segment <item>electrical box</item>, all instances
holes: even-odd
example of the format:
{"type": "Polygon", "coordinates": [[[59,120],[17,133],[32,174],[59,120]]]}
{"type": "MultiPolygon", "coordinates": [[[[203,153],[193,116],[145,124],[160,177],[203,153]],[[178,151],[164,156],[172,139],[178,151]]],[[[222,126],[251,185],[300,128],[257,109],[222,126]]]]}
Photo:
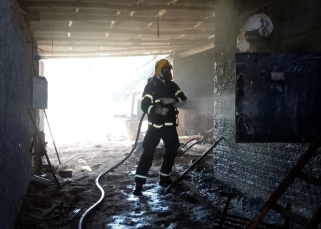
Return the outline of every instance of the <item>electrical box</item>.
{"type": "Polygon", "coordinates": [[[34,109],[47,109],[48,103],[48,83],[45,77],[33,77],[33,100],[32,104],[34,109]]]}
{"type": "Polygon", "coordinates": [[[236,101],[235,105],[236,117],[236,142],[289,142],[293,143],[300,142],[309,142],[315,138],[321,132],[321,54],[317,53],[236,53],[236,101]]]}

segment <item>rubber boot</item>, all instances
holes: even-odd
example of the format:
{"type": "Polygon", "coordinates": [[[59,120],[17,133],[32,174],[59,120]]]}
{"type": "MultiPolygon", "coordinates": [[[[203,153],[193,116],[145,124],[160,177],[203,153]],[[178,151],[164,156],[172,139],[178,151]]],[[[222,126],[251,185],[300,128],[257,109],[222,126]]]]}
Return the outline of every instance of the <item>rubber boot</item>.
{"type": "Polygon", "coordinates": [[[142,196],[142,190],[143,184],[140,182],[136,182],[135,190],[133,191],[133,195],[138,196],[142,196]]]}
{"type": "Polygon", "coordinates": [[[171,177],[165,177],[167,178],[161,177],[160,178],[159,185],[162,187],[167,187],[173,183],[173,181],[169,178],[171,177]]]}

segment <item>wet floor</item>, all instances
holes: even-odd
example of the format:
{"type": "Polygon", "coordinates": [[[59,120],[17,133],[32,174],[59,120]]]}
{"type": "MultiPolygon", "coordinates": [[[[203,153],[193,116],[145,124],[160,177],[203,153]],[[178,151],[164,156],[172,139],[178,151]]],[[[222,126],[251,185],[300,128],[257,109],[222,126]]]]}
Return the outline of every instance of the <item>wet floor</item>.
{"type": "MultiPolygon", "coordinates": [[[[161,160],[154,160],[147,182],[143,188],[143,197],[133,196],[135,170],[139,157],[133,156],[113,172],[103,176],[100,183],[105,191],[105,197],[101,204],[89,214],[83,225],[83,229],[129,229],[133,228],[148,229],[165,228],[169,229],[180,228],[217,228],[219,224],[219,214],[223,209],[229,192],[235,192],[232,188],[227,187],[214,179],[213,163],[207,162],[204,166],[191,171],[185,178],[184,182],[179,182],[168,194],[164,194],[164,189],[158,185],[159,169],[161,160]]],[[[58,189],[53,186],[44,187],[31,183],[15,225],[15,229],[73,229],[78,228],[79,216],[100,198],[100,193],[95,186],[95,180],[98,175],[120,161],[128,151],[129,147],[117,147],[118,151],[113,154],[112,149],[106,155],[107,146],[97,148],[90,147],[75,151],[67,150],[65,157],[70,151],[70,157],[61,159],[68,162],[63,166],[74,168],[73,178],[63,179],[58,177],[63,189],[58,189]],[[71,220],[65,218],[71,213],[67,211],[55,211],[44,217],[38,217],[58,202],[62,202],[66,205],[71,204],[76,207],[82,207],[82,211],[71,220]],[[82,169],[83,165],[89,166],[93,171],[82,169]]],[[[229,210],[230,214],[240,214],[245,212],[248,216],[253,215],[258,206],[250,205],[255,203],[240,193],[236,193],[236,197],[232,200],[229,210]]],[[[172,178],[177,179],[188,167],[193,158],[187,154],[182,157],[177,157],[172,178]]]]}
{"type": "MultiPolygon", "coordinates": [[[[207,205],[202,197],[197,195],[181,184],[174,188],[171,193],[165,194],[164,189],[158,185],[158,171],[155,170],[150,172],[148,181],[143,188],[143,196],[139,197],[133,195],[132,192],[134,187],[133,182],[135,175],[127,176],[126,179],[122,178],[122,182],[128,182],[132,185],[126,185],[124,189],[118,190],[114,190],[119,197],[119,202],[117,203],[117,207],[113,205],[114,200],[108,200],[114,198],[114,196],[107,197],[105,202],[106,206],[105,208],[107,211],[108,203],[111,209],[115,208],[120,212],[107,219],[107,223],[105,224],[105,228],[115,229],[130,228],[204,228],[210,228],[214,226],[215,216],[216,211],[214,206],[200,207],[203,205],[207,205]]],[[[106,182],[111,182],[116,178],[106,177],[106,182]]],[[[97,214],[102,215],[104,210],[97,214]]]]}

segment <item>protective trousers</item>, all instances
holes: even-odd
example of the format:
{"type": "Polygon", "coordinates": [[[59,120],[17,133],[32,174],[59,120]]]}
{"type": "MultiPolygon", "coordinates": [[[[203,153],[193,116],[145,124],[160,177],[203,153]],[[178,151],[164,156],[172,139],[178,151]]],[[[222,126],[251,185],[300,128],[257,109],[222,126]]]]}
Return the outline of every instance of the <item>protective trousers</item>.
{"type": "Polygon", "coordinates": [[[160,141],[160,139],[163,139],[164,145],[165,150],[162,157],[162,161],[160,171],[160,179],[169,179],[176,155],[177,150],[179,146],[179,141],[177,132],[175,127],[163,127],[158,129],[152,126],[149,126],[148,130],[143,142],[143,146],[144,150],[141,156],[136,172],[135,181],[137,182],[146,183],[147,174],[152,164],[153,159],[156,148],[160,141]]]}

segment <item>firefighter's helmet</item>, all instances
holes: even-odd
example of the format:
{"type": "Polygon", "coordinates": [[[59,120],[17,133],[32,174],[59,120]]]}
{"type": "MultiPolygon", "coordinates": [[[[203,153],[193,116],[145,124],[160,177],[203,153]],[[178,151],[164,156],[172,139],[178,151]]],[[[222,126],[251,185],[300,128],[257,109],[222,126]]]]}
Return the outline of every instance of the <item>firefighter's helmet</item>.
{"type": "Polygon", "coordinates": [[[158,61],[155,66],[155,75],[161,75],[161,69],[164,67],[170,67],[168,68],[172,69],[172,65],[170,64],[168,60],[164,59],[162,59],[158,61]]]}

